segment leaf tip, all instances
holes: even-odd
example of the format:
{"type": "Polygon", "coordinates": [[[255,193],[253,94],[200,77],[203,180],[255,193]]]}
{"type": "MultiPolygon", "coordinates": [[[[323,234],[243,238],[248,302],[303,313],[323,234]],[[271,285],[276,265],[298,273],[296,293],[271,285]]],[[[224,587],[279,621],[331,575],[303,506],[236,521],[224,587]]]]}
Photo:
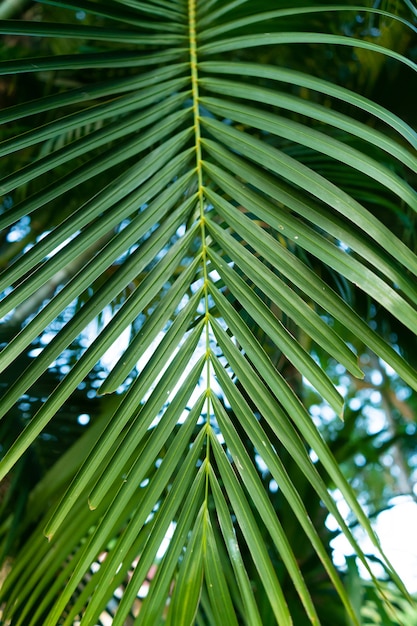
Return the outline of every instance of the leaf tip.
{"type": "Polygon", "coordinates": [[[106,379],[97,390],[96,392],[97,396],[102,396],[113,393],[116,390],[112,384],[106,379]]]}

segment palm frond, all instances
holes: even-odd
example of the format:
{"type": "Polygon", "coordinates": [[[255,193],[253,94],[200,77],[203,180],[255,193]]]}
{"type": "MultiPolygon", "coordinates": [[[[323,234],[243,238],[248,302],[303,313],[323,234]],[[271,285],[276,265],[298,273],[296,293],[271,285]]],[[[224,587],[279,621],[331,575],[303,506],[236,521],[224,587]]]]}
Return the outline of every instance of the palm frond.
{"type": "MultiPolygon", "coordinates": [[[[287,380],[279,364],[283,360],[294,368],[299,381],[307,380],[337,415],[343,417],[343,398],[323,366],[312,357],[315,347],[357,377],[362,377],[355,340],[369,347],[417,391],[417,371],[353,307],[324,271],[333,272],[353,294],[362,293],[415,336],[417,305],[417,255],[354,188],[348,192],[321,171],[320,163],[331,163],[342,178],[362,173],[369,195],[416,212],[416,133],[406,122],[364,96],[296,69],[280,66],[280,49],[303,45],[353,47],[382,55],[405,67],[415,81],[416,64],[401,53],[374,42],[333,33],[287,28],[308,15],[358,10],[347,6],[299,7],[270,10],[247,0],[227,3],[166,0],[96,2],[85,0],[61,4],[62,22],[6,20],[0,24],[1,34],[73,40],[78,52],[1,61],[0,74],[77,72],[81,68],[97,72],[98,80],[5,109],[0,115],[2,123],[24,120],[27,130],[0,143],[0,155],[19,165],[0,180],[2,194],[15,194],[16,203],[0,213],[0,228],[7,229],[28,215],[34,222],[43,210],[54,214],[53,228],[5,267],[0,277],[1,310],[6,330],[20,310],[25,322],[0,353],[0,371],[11,373],[16,362],[65,312],[69,318],[6,390],[0,405],[0,416],[6,424],[9,412],[80,335],[88,344],[1,458],[1,478],[12,472],[50,422],[112,348],[119,353],[97,390],[110,409],[66,454],[62,482],[51,467],[28,500],[37,503],[28,538],[21,546],[0,593],[5,623],[22,624],[96,624],[117,588],[124,586],[113,624],[163,624],[292,624],[300,615],[311,624],[326,623],[300,560],[261,476],[257,456],[268,468],[300,533],[306,537],[340,608],[355,625],[360,620],[299,489],[300,479],[332,514],[378,588],[372,569],[330,493],[336,487],[347,501],[355,521],[365,529],[392,579],[406,597],[405,588],[382,552],[372,526],[303,402],[302,385],[287,380]],[[152,565],[157,571],[133,618],[131,612],[152,565]],[[315,157],[304,163],[290,148],[305,148],[315,157]],[[86,10],[90,21],[78,24],[71,13],[86,10]],[[261,49],[276,57],[276,63],[257,59],[261,49]],[[123,349],[119,338],[129,329],[130,344],[123,349]],[[173,532],[163,556],[159,551],[171,527],[173,532]],[[104,313],[111,319],[104,325],[91,326],[104,313]],[[315,102],[302,96],[301,89],[316,93],[315,102]],[[294,460],[296,471],[286,466],[287,454],[294,460]]],[[[407,30],[415,31],[412,18],[364,7],[407,30]]],[[[3,541],[10,520],[0,530],[3,541]]]]}

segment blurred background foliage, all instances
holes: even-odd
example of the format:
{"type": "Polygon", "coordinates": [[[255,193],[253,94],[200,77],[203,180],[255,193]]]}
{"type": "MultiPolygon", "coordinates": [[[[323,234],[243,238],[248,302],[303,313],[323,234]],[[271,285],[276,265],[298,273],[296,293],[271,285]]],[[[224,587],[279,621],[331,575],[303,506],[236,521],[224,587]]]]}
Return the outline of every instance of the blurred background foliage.
{"type": "MultiPolygon", "coordinates": [[[[307,346],[314,357],[326,370],[347,400],[343,423],[323,404],[313,388],[298,378],[282,355],[274,355],[275,361],[309,408],[312,418],[327,439],[337,460],[359,494],[359,498],[371,518],[392,505],[393,498],[404,495],[417,501],[417,394],[411,390],[363,345],[358,356],[366,375],[363,381],[354,380],[341,365],[331,361],[317,346],[307,346]]],[[[73,458],[62,478],[64,487],[82,457],[78,454],[87,431],[104,423],[122,396],[96,396],[95,392],[106,375],[106,363],[102,361],[73,395],[0,487],[0,556],[4,561],[12,558],[43,512],[34,507],[33,491],[59,462],[73,458]]],[[[246,60],[254,59],[302,70],[364,94],[401,116],[413,127],[417,127],[417,80],[410,81],[410,70],[382,55],[375,55],[361,48],[306,45],[294,47],[275,46],[260,50],[253,48],[242,53],[246,60]],[[405,83],[408,97],[402,98],[405,83]]],[[[359,173],[335,167],[333,161],[306,148],[281,141],[280,148],[306,163],[315,158],[317,169],[379,216],[384,212],[384,220],[395,234],[417,253],[417,215],[398,205],[398,201],[359,173]]],[[[324,11],[303,17],[306,30],[351,34],[357,37],[385,44],[417,62],[417,38],[400,23],[369,13],[324,11]]],[[[105,169],[99,176],[87,180],[74,191],[19,221],[0,234],[0,270],[6,267],[78,207],[85,193],[107,183],[105,169]]],[[[51,366],[0,424],[0,454],[18,434],[82,352],[89,338],[80,336],[51,366]]],[[[306,261],[349,301],[352,307],[413,364],[417,366],[417,347],[414,336],[384,310],[376,309],[362,292],[332,276],[317,261],[300,251],[306,261]]],[[[39,98],[71,88],[88,89],[92,71],[81,68],[69,71],[17,74],[0,78],[0,108],[16,105],[30,93],[31,98],[39,98]]],[[[71,39],[3,36],[0,47],[0,60],[95,51],[90,42],[71,39]]],[[[0,17],[40,21],[87,23],[95,26],[106,25],[106,18],[62,9],[53,5],[4,1],[0,3],[0,17]]],[[[337,609],[328,599],[335,594],[326,580],[321,579],[317,557],[301,532],[302,542],[292,541],[309,586],[316,587],[315,598],[321,597],[321,617],[330,612],[324,623],[338,624],[337,609]]],[[[37,294],[15,310],[0,326],[0,344],[4,345],[77,270],[76,266],[67,268],[67,275],[53,278],[42,293],[37,294]]],[[[348,561],[345,567],[347,586],[351,585],[353,597],[361,597],[364,624],[395,624],[391,617],[383,613],[369,586],[361,580],[354,564],[348,561]]],[[[288,536],[296,536],[300,529],[266,468],[259,464],[258,469],[288,536]]],[[[23,371],[83,302],[82,296],[31,345],[17,366],[23,371]]],[[[70,174],[73,164],[58,167],[52,182],[49,171],[4,199],[0,213],[14,203],[70,174]]],[[[295,483],[313,520],[319,520],[328,515],[291,459],[287,457],[287,469],[295,483]]],[[[15,171],[39,155],[39,146],[33,146],[8,159],[9,172],[15,171]]],[[[336,107],[335,102],[305,88],[288,85],[287,90],[309,100],[336,107]]],[[[25,118],[2,129],[4,138],[29,130],[34,120],[25,118]]],[[[75,139],[71,133],[63,133],[58,139],[42,145],[42,155],[75,139]]],[[[402,14],[403,4],[395,0],[374,3],[381,9],[402,14]]],[[[394,597],[403,612],[401,626],[417,625],[417,618],[394,597]]],[[[16,377],[16,363],[1,376],[0,387],[7,388],[16,377]]],[[[336,534],[322,523],[323,540],[329,547],[336,534]]],[[[106,121],[99,121],[80,130],[85,135],[105,127],[106,121]]],[[[131,71],[127,66],[105,72],[121,78],[131,71]]],[[[375,148],[373,156],[392,167],[389,156],[375,148]]],[[[132,325],[130,332],[134,336],[152,310],[151,306],[144,318],[132,325]]],[[[282,114],[299,121],[300,114],[282,110],[282,114]]],[[[116,309],[127,295],[125,290],[113,304],[116,309]]],[[[364,111],[357,115],[365,124],[369,122],[364,111]]],[[[68,105],[67,113],[76,112],[78,105],[68,105]]],[[[245,441],[252,456],[256,454],[250,441],[245,441]]],[[[57,493],[48,493],[51,504],[57,498],[57,493]]],[[[95,70],[94,83],[100,81],[100,71],[95,70]]],[[[258,0],[267,9],[271,3],[266,0],[258,0]]],[[[287,597],[294,594],[288,581],[287,597]]],[[[93,337],[97,332],[97,327],[88,329],[93,337]]],[[[97,326],[106,323],[104,313],[97,326]]],[[[41,122],[52,121],[47,114],[41,122]]],[[[349,105],[340,103],[340,112],[349,105]]],[[[80,159],[76,168],[82,168],[84,164],[80,159]]],[[[94,243],[98,251],[103,242],[94,243]]],[[[344,4],[357,5],[351,0],[344,4]]]]}

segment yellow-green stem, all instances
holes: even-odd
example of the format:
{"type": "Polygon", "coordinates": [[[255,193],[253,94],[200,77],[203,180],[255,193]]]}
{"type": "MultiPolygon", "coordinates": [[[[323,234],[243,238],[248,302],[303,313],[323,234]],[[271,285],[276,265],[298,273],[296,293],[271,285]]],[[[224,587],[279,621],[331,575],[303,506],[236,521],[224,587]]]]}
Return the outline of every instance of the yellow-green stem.
{"type": "MultiPolygon", "coordinates": [[[[200,122],[199,97],[198,63],[197,52],[196,17],[196,0],[189,0],[189,30],[190,64],[192,93],[194,124],[196,156],[196,166],[198,190],[197,192],[199,216],[201,233],[202,255],[205,308],[206,360],[207,392],[206,409],[208,418],[207,429],[207,444],[206,455],[207,463],[210,455],[209,419],[211,408],[209,385],[211,373],[210,368],[210,341],[209,318],[208,285],[208,276],[207,267],[208,263],[206,239],[204,189],[202,166],[201,133],[200,122]]],[[[206,503],[208,496],[208,472],[207,470],[206,493],[206,503]]]]}

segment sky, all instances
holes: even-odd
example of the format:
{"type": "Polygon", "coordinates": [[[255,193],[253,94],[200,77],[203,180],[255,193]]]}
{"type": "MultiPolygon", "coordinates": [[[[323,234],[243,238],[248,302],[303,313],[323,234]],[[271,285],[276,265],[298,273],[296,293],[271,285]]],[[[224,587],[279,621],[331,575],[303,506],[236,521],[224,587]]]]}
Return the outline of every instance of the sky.
{"type": "MultiPolygon", "coordinates": [[[[396,498],[393,508],[382,512],[378,517],[374,528],[381,542],[382,548],[386,555],[406,586],[410,593],[417,593],[417,502],[406,496],[396,498]]],[[[334,561],[340,565],[344,560],[343,556],[353,554],[350,545],[343,536],[339,536],[331,543],[334,550],[334,561]]],[[[361,546],[365,553],[374,553],[370,539],[358,538],[361,546]]],[[[362,569],[361,573],[365,576],[362,569]]]]}

